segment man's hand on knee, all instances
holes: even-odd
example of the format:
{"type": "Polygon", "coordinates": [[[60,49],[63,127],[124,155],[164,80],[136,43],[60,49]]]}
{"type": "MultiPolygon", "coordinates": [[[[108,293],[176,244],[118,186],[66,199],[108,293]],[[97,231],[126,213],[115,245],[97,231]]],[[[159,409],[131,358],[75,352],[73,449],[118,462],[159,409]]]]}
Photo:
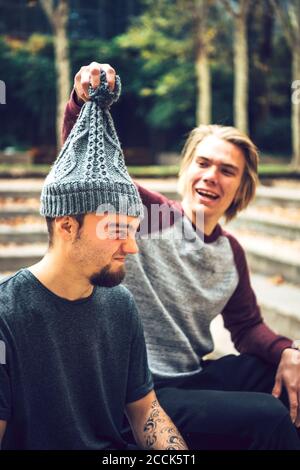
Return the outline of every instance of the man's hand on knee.
{"type": "Polygon", "coordinates": [[[76,74],[74,78],[74,87],[77,97],[78,101],[85,101],[89,100],[89,95],[88,91],[90,84],[93,88],[97,88],[100,84],[100,76],[102,69],[106,74],[107,81],[110,89],[113,90],[115,86],[115,81],[116,73],[114,69],[108,64],[104,64],[93,62],[86,66],[82,66],[76,74]]]}

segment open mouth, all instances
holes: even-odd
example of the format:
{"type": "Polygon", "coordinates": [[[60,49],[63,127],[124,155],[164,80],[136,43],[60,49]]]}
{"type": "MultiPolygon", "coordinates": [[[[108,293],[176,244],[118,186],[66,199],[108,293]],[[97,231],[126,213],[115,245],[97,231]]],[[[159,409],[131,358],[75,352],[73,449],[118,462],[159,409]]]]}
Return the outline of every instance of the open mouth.
{"type": "Polygon", "coordinates": [[[215,200],[219,198],[219,195],[216,194],[210,191],[201,189],[196,189],[196,192],[201,196],[205,198],[207,198],[211,200],[215,200]]]}

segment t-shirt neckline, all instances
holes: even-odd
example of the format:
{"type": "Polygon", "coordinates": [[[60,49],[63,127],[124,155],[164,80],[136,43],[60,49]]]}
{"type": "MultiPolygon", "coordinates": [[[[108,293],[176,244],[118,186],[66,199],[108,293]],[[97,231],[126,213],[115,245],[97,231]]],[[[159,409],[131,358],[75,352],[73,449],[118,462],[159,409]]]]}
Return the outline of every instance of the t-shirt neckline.
{"type": "Polygon", "coordinates": [[[28,279],[33,282],[49,296],[50,296],[60,302],[62,302],[69,305],[76,305],[88,302],[92,299],[95,293],[97,287],[93,287],[93,291],[92,292],[89,296],[82,298],[74,300],[70,300],[63,297],[59,296],[45,286],[29,269],[25,268],[20,271],[21,275],[22,275],[28,279]]]}

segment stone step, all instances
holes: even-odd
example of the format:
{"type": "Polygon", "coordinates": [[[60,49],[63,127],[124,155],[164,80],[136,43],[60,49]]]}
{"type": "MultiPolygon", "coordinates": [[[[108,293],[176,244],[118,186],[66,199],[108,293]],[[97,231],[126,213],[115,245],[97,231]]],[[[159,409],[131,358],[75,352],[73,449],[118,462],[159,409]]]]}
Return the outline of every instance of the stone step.
{"type": "Polygon", "coordinates": [[[283,207],[300,207],[300,189],[294,188],[270,187],[260,185],[257,189],[255,201],[255,205],[272,205],[277,204],[283,207]]]}
{"type": "Polygon", "coordinates": [[[37,207],[33,207],[27,206],[23,204],[8,204],[4,206],[0,206],[0,219],[10,219],[14,218],[19,217],[33,216],[40,217],[39,210],[37,207]]]}
{"type": "Polygon", "coordinates": [[[44,179],[0,179],[0,198],[10,197],[15,198],[30,198],[34,197],[35,198],[39,198],[43,183],[44,179]]]}
{"type": "Polygon", "coordinates": [[[6,164],[10,165],[19,164],[26,165],[30,164],[30,166],[33,162],[33,158],[32,154],[28,151],[19,151],[12,149],[11,150],[5,151],[0,151],[0,164],[6,164]]]}
{"type": "MultiPolygon", "coordinates": [[[[257,297],[258,302],[261,308],[262,314],[266,324],[277,333],[288,337],[294,339],[300,338],[300,287],[287,283],[283,283],[278,285],[274,284],[270,278],[257,274],[252,274],[251,279],[252,285],[257,297]]],[[[221,315],[219,315],[213,321],[211,325],[211,331],[214,339],[215,349],[208,357],[215,358],[221,357],[227,354],[238,354],[231,340],[229,331],[225,329],[221,315]]]]}
{"type": "Polygon", "coordinates": [[[13,272],[21,268],[29,266],[37,262],[42,258],[45,253],[47,249],[47,244],[40,244],[30,245],[16,245],[0,246],[0,272],[13,272]]]}
{"type": "Polygon", "coordinates": [[[16,226],[0,225],[0,243],[2,244],[15,243],[22,244],[39,243],[43,243],[47,242],[48,238],[46,226],[45,224],[41,225],[37,224],[21,224],[16,226]]]}
{"type": "Polygon", "coordinates": [[[294,339],[300,338],[300,286],[295,285],[288,283],[274,284],[273,280],[262,275],[258,274],[252,274],[251,279],[253,288],[257,296],[258,301],[261,306],[263,315],[267,324],[278,333],[285,335],[294,339]]]}
{"type": "Polygon", "coordinates": [[[237,238],[246,251],[248,263],[253,272],[269,276],[281,276],[288,282],[296,284],[300,284],[300,245],[299,240],[294,242],[275,238],[269,238],[256,233],[244,233],[243,231],[229,229],[237,238]]]}
{"type": "Polygon", "coordinates": [[[288,216],[283,219],[276,215],[266,213],[266,211],[260,212],[256,207],[251,207],[239,214],[237,218],[236,218],[228,224],[229,230],[233,227],[234,229],[246,228],[252,231],[262,233],[266,235],[280,237],[291,240],[300,239],[300,207],[299,210],[299,222],[294,220],[288,220],[288,216]]]}

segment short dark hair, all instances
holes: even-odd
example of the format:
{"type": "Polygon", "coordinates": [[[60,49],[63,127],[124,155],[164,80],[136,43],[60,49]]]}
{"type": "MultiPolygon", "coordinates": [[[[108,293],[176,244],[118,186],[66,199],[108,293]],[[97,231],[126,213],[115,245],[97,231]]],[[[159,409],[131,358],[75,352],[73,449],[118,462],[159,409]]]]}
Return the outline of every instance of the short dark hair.
{"type": "MultiPolygon", "coordinates": [[[[53,229],[53,224],[55,220],[55,218],[49,217],[45,217],[46,222],[48,231],[48,241],[49,247],[50,249],[53,245],[54,232],[53,229]]],[[[80,214],[76,215],[70,215],[70,217],[74,218],[77,222],[79,226],[79,230],[82,226],[84,221],[85,214],[80,214]]]]}

